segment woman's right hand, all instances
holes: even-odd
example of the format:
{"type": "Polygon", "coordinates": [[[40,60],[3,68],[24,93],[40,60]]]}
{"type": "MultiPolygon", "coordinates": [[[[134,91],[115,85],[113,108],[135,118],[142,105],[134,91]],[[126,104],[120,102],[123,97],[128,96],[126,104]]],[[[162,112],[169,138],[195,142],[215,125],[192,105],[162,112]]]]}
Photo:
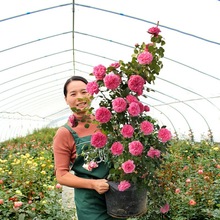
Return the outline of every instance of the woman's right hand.
{"type": "Polygon", "coordinates": [[[95,190],[100,194],[102,194],[108,191],[109,189],[109,185],[107,180],[105,179],[97,179],[95,180],[94,181],[94,190],[95,190]]]}

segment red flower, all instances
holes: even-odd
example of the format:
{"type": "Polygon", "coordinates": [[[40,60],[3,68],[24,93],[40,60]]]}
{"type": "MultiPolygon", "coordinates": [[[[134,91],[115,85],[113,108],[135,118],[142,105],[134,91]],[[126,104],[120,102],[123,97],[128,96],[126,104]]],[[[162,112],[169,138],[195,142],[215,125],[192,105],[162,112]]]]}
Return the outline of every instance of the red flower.
{"type": "Polygon", "coordinates": [[[162,141],[161,142],[165,143],[165,142],[169,141],[172,137],[171,133],[168,129],[164,128],[161,128],[158,133],[158,139],[162,141]]]}
{"type": "Polygon", "coordinates": [[[123,126],[121,130],[121,135],[122,133],[123,137],[127,138],[131,138],[132,137],[134,132],[134,128],[130,125],[127,124],[123,126]]]}
{"type": "Polygon", "coordinates": [[[107,136],[104,134],[100,132],[97,132],[93,134],[91,138],[91,145],[97,148],[101,148],[105,146],[107,142],[107,136]]]}
{"type": "Polygon", "coordinates": [[[147,65],[151,63],[153,59],[153,57],[151,53],[147,51],[143,51],[145,52],[140,53],[137,58],[138,63],[139,63],[143,65],[147,65]]]}
{"type": "Polygon", "coordinates": [[[131,141],[133,142],[129,143],[129,151],[132,155],[137,156],[141,154],[142,154],[144,148],[141,142],[139,141],[131,141]]]}
{"type": "Polygon", "coordinates": [[[175,190],[176,195],[177,194],[179,194],[181,190],[178,188],[175,190]]]}
{"type": "Polygon", "coordinates": [[[154,34],[152,35],[158,36],[158,34],[162,31],[157,27],[151,27],[153,28],[149,28],[148,31],[149,34],[154,34]]]}
{"type": "Polygon", "coordinates": [[[189,205],[194,206],[196,205],[196,203],[192,198],[189,202],[189,205]]]}
{"type": "Polygon", "coordinates": [[[89,162],[88,166],[88,170],[91,171],[93,171],[91,170],[98,167],[98,164],[96,162],[92,161],[90,162],[89,162]]]}
{"type": "Polygon", "coordinates": [[[155,157],[159,158],[161,153],[158,149],[154,149],[153,147],[150,147],[150,149],[147,154],[149,157],[154,158],[155,157]]]}
{"type": "Polygon", "coordinates": [[[76,127],[78,124],[78,122],[76,117],[73,113],[73,115],[69,116],[69,122],[70,122],[72,127],[76,127]]]}
{"type": "Polygon", "coordinates": [[[149,112],[150,111],[150,107],[147,105],[144,106],[144,111],[149,112]]]}
{"type": "Polygon", "coordinates": [[[139,115],[140,113],[140,108],[138,103],[134,102],[130,103],[130,104],[128,108],[128,111],[130,115],[134,117],[139,115]]]}
{"type": "Polygon", "coordinates": [[[122,180],[118,186],[119,191],[124,191],[129,188],[130,188],[131,185],[128,181],[124,180],[123,182],[122,180]]]}
{"type": "Polygon", "coordinates": [[[17,202],[14,202],[14,208],[18,208],[24,204],[20,201],[17,202]]]}
{"type": "Polygon", "coordinates": [[[101,80],[105,77],[106,73],[106,67],[100,64],[100,65],[94,67],[93,69],[93,73],[97,80],[101,80]]]}
{"type": "Polygon", "coordinates": [[[101,107],[95,111],[95,116],[96,120],[102,123],[106,123],[110,120],[112,115],[111,114],[111,113],[108,109],[104,107],[101,107]]]}
{"type": "Polygon", "coordinates": [[[106,87],[107,88],[113,90],[117,88],[118,88],[118,87],[120,84],[121,80],[120,76],[113,73],[109,73],[111,74],[106,75],[104,79],[103,80],[106,87]]]}
{"type": "Polygon", "coordinates": [[[163,214],[168,212],[170,208],[169,206],[170,205],[166,203],[163,207],[160,208],[160,212],[163,213],[163,214]]]}
{"type": "Polygon", "coordinates": [[[116,68],[119,68],[120,66],[119,62],[115,62],[117,63],[113,63],[109,66],[116,68]]]}
{"type": "Polygon", "coordinates": [[[126,99],[128,103],[134,102],[138,102],[138,99],[134,96],[129,94],[129,95],[126,96],[126,99]]]}
{"type": "Polygon", "coordinates": [[[135,169],[135,165],[133,160],[129,160],[127,161],[122,164],[122,168],[125,173],[132,173],[135,169]]]}
{"type": "Polygon", "coordinates": [[[154,126],[151,122],[147,121],[143,121],[140,125],[141,131],[146,135],[147,135],[151,134],[154,130],[154,126]]]}
{"type": "Polygon", "coordinates": [[[88,82],[86,86],[86,91],[91,95],[97,94],[99,91],[99,87],[96,81],[92,81],[94,82],[88,82]]]}
{"type": "Polygon", "coordinates": [[[128,86],[130,90],[135,92],[139,95],[141,95],[143,93],[143,89],[145,82],[145,81],[141,76],[137,75],[133,75],[129,78],[128,82],[128,86]]]}
{"type": "Polygon", "coordinates": [[[113,155],[118,155],[122,154],[124,149],[123,145],[119,142],[114,142],[111,147],[110,149],[113,155]]]}
{"type": "Polygon", "coordinates": [[[127,106],[127,104],[125,100],[123,98],[119,97],[120,98],[117,98],[113,100],[112,101],[112,106],[115,111],[119,113],[125,111],[127,106]]]}

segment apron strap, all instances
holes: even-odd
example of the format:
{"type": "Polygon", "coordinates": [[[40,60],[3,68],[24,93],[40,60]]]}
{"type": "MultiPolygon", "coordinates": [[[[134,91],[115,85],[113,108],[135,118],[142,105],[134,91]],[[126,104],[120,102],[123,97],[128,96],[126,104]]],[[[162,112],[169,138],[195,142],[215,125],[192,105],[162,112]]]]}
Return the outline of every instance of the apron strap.
{"type": "Polygon", "coordinates": [[[64,127],[69,130],[69,131],[72,135],[74,138],[75,142],[77,142],[78,138],[79,138],[76,132],[72,130],[70,126],[66,123],[66,124],[63,125],[63,127],[64,127]]]}

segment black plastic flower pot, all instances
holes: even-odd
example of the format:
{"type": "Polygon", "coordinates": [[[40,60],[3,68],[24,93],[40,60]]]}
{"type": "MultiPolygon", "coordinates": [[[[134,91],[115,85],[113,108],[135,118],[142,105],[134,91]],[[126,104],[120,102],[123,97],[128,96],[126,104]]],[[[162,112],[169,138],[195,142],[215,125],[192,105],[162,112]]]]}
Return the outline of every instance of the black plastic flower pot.
{"type": "Polygon", "coordinates": [[[117,218],[122,218],[137,217],[143,215],[147,210],[147,191],[144,189],[137,188],[135,185],[131,185],[131,187],[124,191],[119,191],[118,188],[119,183],[109,181],[111,182],[108,182],[110,186],[108,191],[106,192],[105,196],[106,200],[107,212],[110,216],[117,218]]]}

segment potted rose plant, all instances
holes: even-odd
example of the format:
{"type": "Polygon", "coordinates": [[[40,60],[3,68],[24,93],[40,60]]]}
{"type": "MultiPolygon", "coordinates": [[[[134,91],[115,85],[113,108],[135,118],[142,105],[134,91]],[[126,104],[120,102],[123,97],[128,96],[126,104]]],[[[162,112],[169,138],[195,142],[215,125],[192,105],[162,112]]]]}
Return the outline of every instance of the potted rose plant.
{"type": "MultiPolygon", "coordinates": [[[[156,119],[152,118],[149,114],[150,109],[148,105],[144,104],[146,97],[146,92],[150,92],[148,85],[154,82],[163,65],[161,59],[164,55],[163,45],[166,43],[160,33],[158,26],[148,29],[151,42],[147,44],[145,43],[135,45],[131,61],[127,63],[121,60],[106,67],[101,64],[94,67],[92,74],[95,79],[87,84],[87,90],[91,95],[99,100],[99,106],[94,112],[96,121],[99,125],[100,130],[91,136],[91,146],[84,154],[87,164],[84,166],[91,170],[96,168],[100,162],[107,162],[110,168],[108,179],[116,182],[113,187],[121,193],[128,191],[135,185],[136,188],[143,188],[147,189],[148,199],[150,199],[150,192],[157,181],[156,172],[163,160],[163,154],[165,154],[171,138],[171,132],[164,126],[159,126],[156,119]]],[[[165,213],[168,209],[167,203],[160,211],[165,213]]]]}

